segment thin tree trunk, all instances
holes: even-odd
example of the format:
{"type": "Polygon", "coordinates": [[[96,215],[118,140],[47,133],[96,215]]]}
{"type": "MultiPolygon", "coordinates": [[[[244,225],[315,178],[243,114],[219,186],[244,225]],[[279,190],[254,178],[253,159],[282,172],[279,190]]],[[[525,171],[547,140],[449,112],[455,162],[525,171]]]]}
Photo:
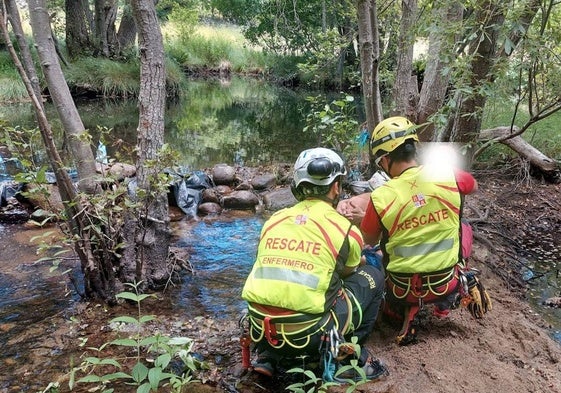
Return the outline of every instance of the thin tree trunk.
{"type": "Polygon", "coordinates": [[[496,60],[498,32],[504,21],[504,14],[502,10],[504,3],[491,0],[481,5],[480,11],[481,15],[477,16],[476,20],[488,22],[483,26],[481,26],[476,37],[472,42],[469,53],[472,59],[471,66],[471,75],[470,86],[473,92],[470,96],[463,96],[459,102],[459,109],[454,119],[451,135],[451,141],[459,142],[468,146],[467,165],[471,167],[472,156],[481,126],[482,112],[488,98],[481,91],[481,86],[492,81],[494,75],[492,68],[496,60]]]}
{"type": "Polygon", "coordinates": [[[4,0],[6,7],[7,16],[18,44],[23,66],[32,86],[33,90],[42,107],[42,97],[40,84],[31,53],[22,27],[20,15],[15,0],[4,0]]]}
{"type": "Polygon", "coordinates": [[[79,180],[79,190],[91,194],[96,193],[96,185],[95,181],[96,171],[93,152],[84,135],[85,129],[71,95],[56,54],[56,50],[52,39],[49,15],[44,0],[28,0],[30,18],[33,34],[44,75],[49,87],[49,91],[64,129],[74,158],[79,180]]]}
{"type": "MultiPolygon", "coordinates": [[[[95,165],[92,151],[84,134],[84,128],[73,101],[61,70],[52,40],[49,18],[44,0],[28,0],[32,30],[45,78],[70,144],[79,178],[78,188],[87,193],[92,193],[96,191],[95,174],[95,165]]],[[[115,275],[111,258],[106,258],[102,251],[94,251],[94,246],[102,247],[103,238],[91,239],[97,236],[92,226],[96,223],[86,219],[86,207],[81,204],[79,198],[58,154],[48,122],[43,112],[36,109],[42,118],[40,125],[45,145],[57,177],[57,184],[67,211],[67,215],[71,231],[74,237],[74,248],[79,256],[84,277],[85,295],[91,298],[99,298],[109,303],[113,303],[115,296],[115,275]]]]}
{"type": "Polygon", "coordinates": [[[371,16],[371,0],[358,0],[356,3],[358,22],[358,29],[360,60],[361,67],[362,89],[365,113],[366,117],[367,127],[371,133],[376,123],[374,104],[374,98],[372,92],[372,88],[374,77],[374,55],[373,31],[375,27],[372,25],[371,16]]]}
{"type": "Polygon", "coordinates": [[[81,55],[91,54],[93,49],[91,39],[92,32],[91,25],[91,14],[89,10],[88,0],[65,0],[66,30],[66,46],[70,57],[74,58],[81,55]]]}
{"type": "Polygon", "coordinates": [[[402,0],[402,14],[398,44],[398,53],[396,77],[393,94],[394,109],[392,112],[397,115],[406,117],[415,121],[418,98],[418,89],[416,79],[412,78],[413,70],[413,52],[415,41],[415,37],[412,33],[414,23],[418,13],[417,6],[417,0],[402,0]]]}
{"type": "Polygon", "coordinates": [[[127,280],[134,279],[143,281],[150,287],[160,287],[166,284],[170,276],[167,267],[167,261],[171,233],[170,231],[167,192],[157,187],[156,183],[162,168],[148,165],[148,161],[157,161],[159,150],[163,145],[164,137],[165,80],[166,82],[163,42],[153,0],[132,0],[131,4],[138,31],[141,66],[141,84],[139,96],[139,112],[137,170],[138,188],[144,190],[142,205],[146,207],[144,213],[134,221],[130,217],[127,224],[128,228],[134,229],[126,233],[126,253],[123,257],[123,274],[127,280]]]}
{"type": "MultiPolygon", "coordinates": [[[[380,88],[379,68],[380,50],[380,39],[378,17],[376,0],[371,0],[370,13],[370,21],[372,32],[372,45],[373,43],[372,52],[373,61],[372,78],[371,91],[373,106],[373,114],[374,126],[383,120],[382,99],[380,88]]],[[[372,131],[373,127],[369,130],[372,131]]]]}
{"type": "MultiPolygon", "coordinates": [[[[445,75],[443,70],[453,60],[454,43],[457,32],[453,31],[449,33],[443,32],[443,29],[432,29],[429,38],[428,56],[424,79],[419,98],[416,123],[421,124],[426,123],[431,115],[435,114],[438,109],[443,105],[449,84],[449,75],[445,75]]],[[[463,8],[459,2],[454,1],[450,3],[443,8],[435,8],[433,12],[435,23],[438,27],[442,24],[449,26],[451,24],[461,21],[463,8]]],[[[423,127],[419,132],[421,140],[428,141],[435,140],[436,136],[434,135],[435,129],[434,124],[430,124],[426,127],[423,127]]]]}
{"type": "Polygon", "coordinates": [[[134,45],[137,33],[136,26],[132,12],[129,0],[125,5],[123,11],[117,34],[117,38],[119,45],[119,52],[122,54],[123,51],[134,45]]]}

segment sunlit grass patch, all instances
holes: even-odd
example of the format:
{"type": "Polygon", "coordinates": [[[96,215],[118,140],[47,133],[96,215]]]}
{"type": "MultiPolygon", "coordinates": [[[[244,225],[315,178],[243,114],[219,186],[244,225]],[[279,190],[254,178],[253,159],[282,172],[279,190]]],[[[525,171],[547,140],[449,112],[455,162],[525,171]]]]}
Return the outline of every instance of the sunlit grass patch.
{"type": "Polygon", "coordinates": [[[250,45],[245,39],[239,27],[227,24],[197,25],[188,36],[182,35],[174,22],[167,22],[164,27],[164,34],[167,53],[186,69],[216,69],[228,64],[230,71],[238,73],[247,73],[264,72],[269,66],[269,59],[261,50],[250,45]]]}

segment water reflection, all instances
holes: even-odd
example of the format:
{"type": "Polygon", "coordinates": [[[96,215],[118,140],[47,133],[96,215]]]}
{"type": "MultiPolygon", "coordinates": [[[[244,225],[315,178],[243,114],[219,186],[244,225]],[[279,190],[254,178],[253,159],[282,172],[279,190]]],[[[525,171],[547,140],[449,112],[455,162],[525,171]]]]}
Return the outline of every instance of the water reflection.
{"type": "Polygon", "coordinates": [[[240,297],[243,284],[253,264],[256,253],[259,234],[264,220],[258,216],[249,218],[233,218],[210,223],[206,222],[197,222],[191,229],[178,233],[177,247],[189,248],[191,256],[191,261],[196,271],[195,275],[185,275],[181,289],[177,297],[174,301],[178,309],[187,310],[195,309],[202,314],[211,315],[216,318],[235,318],[244,307],[244,303],[240,297]]]}
{"type": "MultiPolygon", "coordinates": [[[[165,116],[165,141],[181,154],[178,164],[194,170],[210,167],[217,163],[240,164],[251,166],[294,161],[296,152],[316,143],[312,134],[303,132],[307,103],[304,99],[308,93],[277,87],[256,79],[234,78],[226,85],[216,80],[190,81],[184,92],[184,98],[168,103],[165,116]]],[[[104,136],[108,157],[131,161],[136,143],[136,129],[138,125],[138,110],[136,101],[89,100],[77,103],[84,125],[93,135],[93,149],[95,154],[102,129],[112,129],[110,133],[104,136]]],[[[33,113],[30,107],[20,104],[16,108],[8,106],[0,108],[0,118],[5,120],[9,125],[31,127],[35,124],[33,113]]],[[[52,105],[47,105],[48,116],[52,123],[55,134],[60,134],[61,126],[52,105]]],[[[38,145],[41,140],[37,138],[38,145]]]]}

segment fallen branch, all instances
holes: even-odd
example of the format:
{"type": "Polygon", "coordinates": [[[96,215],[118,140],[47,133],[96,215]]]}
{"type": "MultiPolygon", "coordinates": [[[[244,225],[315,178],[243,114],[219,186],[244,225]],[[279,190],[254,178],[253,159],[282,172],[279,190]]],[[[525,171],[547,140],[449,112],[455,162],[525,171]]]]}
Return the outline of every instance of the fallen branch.
{"type": "MultiPolygon", "coordinates": [[[[518,127],[498,127],[492,129],[482,130],[480,133],[480,139],[488,141],[484,146],[485,148],[490,144],[497,142],[505,144],[517,153],[521,157],[529,162],[531,166],[537,169],[546,176],[553,176],[559,172],[559,165],[557,161],[548,157],[523,139],[518,133],[518,127]]],[[[480,152],[482,149],[479,150],[476,154],[480,152]]]]}

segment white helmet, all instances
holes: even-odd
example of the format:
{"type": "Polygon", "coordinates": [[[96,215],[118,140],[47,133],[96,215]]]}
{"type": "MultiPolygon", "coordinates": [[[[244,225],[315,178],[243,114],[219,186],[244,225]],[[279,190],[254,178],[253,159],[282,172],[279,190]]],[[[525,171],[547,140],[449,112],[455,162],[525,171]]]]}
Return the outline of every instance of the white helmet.
{"type": "Polygon", "coordinates": [[[297,188],[302,182],[307,182],[315,185],[322,186],[329,185],[340,176],[346,175],[347,171],[342,157],[333,150],[325,148],[312,148],[301,152],[294,166],[293,187],[297,188]]]}

